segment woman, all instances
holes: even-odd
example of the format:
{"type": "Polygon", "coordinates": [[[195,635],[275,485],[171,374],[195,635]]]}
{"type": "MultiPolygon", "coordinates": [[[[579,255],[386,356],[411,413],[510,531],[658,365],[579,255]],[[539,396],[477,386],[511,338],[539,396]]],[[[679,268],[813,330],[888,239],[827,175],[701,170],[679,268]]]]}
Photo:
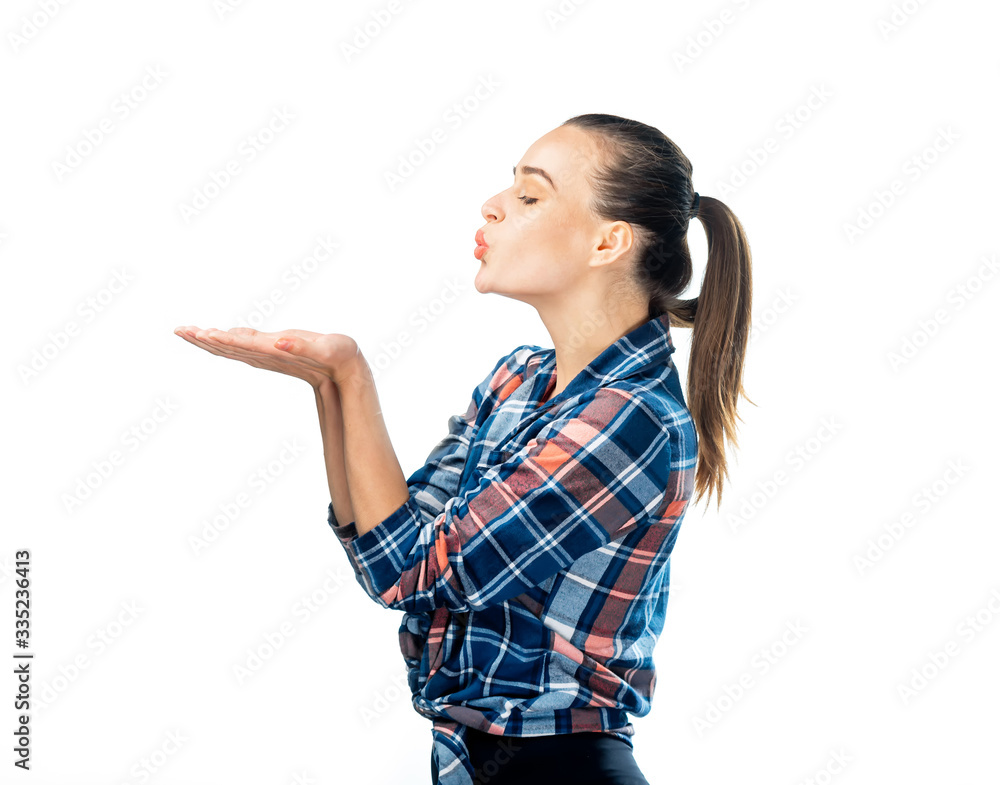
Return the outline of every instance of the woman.
{"type": "Polygon", "coordinates": [[[515,170],[514,184],[482,205],[486,224],[477,234],[477,291],[497,293],[534,305],[555,348],[521,345],[500,359],[474,390],[466,413],[448,418],[449,432],[412,476],[405,479],[386,430],[370,370],[355,341],[342,334],[178,329],[179,334],[210,352],[304,379],[315,388],[331,495],[327,516],[365,592],[382,607],[405,611],[399,631],[415,710],[433,721],[432,781],[444,785],[517,782],[647,783],[633,757],[631,715],[647,715],[655,685],[653,648],[663,626],[669,583],[669,560],[688,501],[715,492],[719,505],[726,472],[725,439],[733,441],[751,313],[751,259],[743,227],[723,202],[693,193],[689,159],[659,130],[615,115],[589,114],[572,118],[532,144],[515,170]],[[708,237],[708,262],[699,297],[680,300],[693,275],[685,232],[696,214],[708,237]],[[686,403],[674,362],[670,326],[693,327],[686,403]]]}

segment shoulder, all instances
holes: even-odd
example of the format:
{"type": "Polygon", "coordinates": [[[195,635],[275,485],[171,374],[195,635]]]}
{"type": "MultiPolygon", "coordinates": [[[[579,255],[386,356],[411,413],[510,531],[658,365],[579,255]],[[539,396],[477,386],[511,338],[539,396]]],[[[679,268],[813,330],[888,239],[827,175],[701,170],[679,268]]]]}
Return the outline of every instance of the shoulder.
{"type": "Polygon", "coordinates": [[[608,447],[614,449],[625,447],[634,452],[644,454],[651,460],[667,445],[671,464],[677,466],[689,464],[697,455],[697,432],[689,410],[661,385],[617,380],[610,384],[590,389],[567,404],[544,429],[543,440],[551,438],[568,430],[576,443],[582,443],[596,439],[606,440],[608,447]]]}
{"type": "Polygon", "coordinates": [[[680,402],[661,384],[653,384],[623,380],[618,380],[610,384],[600,386],[591,391],[580,403],[586,408],[596,411],[605,411],[607,418],[621,413],[637,415],[636,419],[645,419],[659,424],[664,428],[680,426],[691,421],[690,410],[680,402]]]}
{"type": "MultiPolygon", "coordinates": [[[[663,441],[669,444],[670,467],[672,472],[687,469],[693,470],[699,450],[699,439],[696,426],[689,409],[683,402],[678,400],[664,384],[622,380],[601,389],[598,395],[606,400],[617,398],[622,401],[621,407],[627,414],[618,416],[621,426],[613,429],[615,433],[626,433],[632,431],[633,435],[625,438],[634,438],[640,442],[651,439],[657,442],[663,441]]],[[[683,481],[681,492],[689,492],[693,477],[683,481]]]]}

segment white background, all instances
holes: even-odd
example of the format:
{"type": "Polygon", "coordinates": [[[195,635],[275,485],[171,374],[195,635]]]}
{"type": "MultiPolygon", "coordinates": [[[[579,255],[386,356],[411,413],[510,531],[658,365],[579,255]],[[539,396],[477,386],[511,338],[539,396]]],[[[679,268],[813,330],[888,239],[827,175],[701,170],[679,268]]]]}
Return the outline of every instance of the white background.
{"type": "MultiPolygon", "coordinates": [[[[695,190],[725,200],[745,225],[753,252],[755,331],[747,358],[741,430],[721,508],[689,507],[676,548],[666,626],[657,648],[658,681],[651,714],[636,719],[635,756],[650,783],[961,782],[995,780],[1000,610],[995,448],[998,165],[996,5],[984,2],[703,3],[330,3],[72,2],[15,1],[0,12],[0,265],[4,277],[4,510],[0,551],[2,656],[13,656],[14,552],[31,549],[32,770],[13,771],[13,658],[4,666],[0,781],[50,783],[428,783],[431,725],[410,707],[396,633],[401,614],[383,610],[362,592],[326,519],[328,496],[314,396],[305,382],[211,355],[172,334],[178,324],[227,329],[250,317],[276,288],[285,299],[254,327],[350,333],[377,369],[380,401],[404,472],[416,469],[494,361],[520,343],[552,344],[531,307],[474,290],[474,236],[485,200],[511,183],[511,168],[534,140],[575,114],[607,111],[660,127],[693,161],[695,190]],[[192,220],[180,211],[232,159],[243,168],[192,220]],[[239,148],[280,109],[294,117],[252,161],[239,148]],[[436,128],[447,137],[395,187],[386,181],[436,128]],[[191,545],[241,493],[252,501],[198,553],[191,545]],[[284,625],[293,633],[255,669],[250,656],[284,625]],[[339,247],[318,264],[305,262],[321,238],[339,247]],[[123,459],[104,477],[96,469],[117,449],[123,459]],[[120,94],[143,96],[125,116],[120,94]],[[367,23],[370,41],[346,53],[367,23]],[[112,128],[86,152],[103,119],[112,128]]],[[[700,282],[707,246],[696,220],[690,236],[700,282]]],[[[678,368],[686,374],[689,332],[674,328],[678,368]]]]}

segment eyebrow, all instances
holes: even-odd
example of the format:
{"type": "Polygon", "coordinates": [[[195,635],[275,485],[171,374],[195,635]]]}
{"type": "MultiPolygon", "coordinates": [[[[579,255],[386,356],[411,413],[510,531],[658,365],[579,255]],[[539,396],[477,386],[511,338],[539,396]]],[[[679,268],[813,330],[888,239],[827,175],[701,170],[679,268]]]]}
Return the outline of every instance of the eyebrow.
{"type": "MultiPolygon", "coordinates": [[[[540,175],[547,180],[554,190],[557,190],[555,184],[550,176],[543,169],[531,166],[522,166],[521,169],[522,173],[526,175],[533,174],[540,175]]],[[[517,166],[514,164],[513,171],[515,178],[517,174],[517,166]]]]}

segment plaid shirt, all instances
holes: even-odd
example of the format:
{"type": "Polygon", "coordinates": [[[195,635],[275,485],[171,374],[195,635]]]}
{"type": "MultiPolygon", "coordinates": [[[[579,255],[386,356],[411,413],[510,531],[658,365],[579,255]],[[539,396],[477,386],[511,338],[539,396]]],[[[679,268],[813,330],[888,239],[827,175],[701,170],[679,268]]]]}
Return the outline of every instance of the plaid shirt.
{"type": "Polygon", "coordinates": [[[610,345],[559,394],[542,402],[555,386],[555,350],[524,344],[502,358],[474,391],[466,413],[448,418],[448,433],[407,481],[410,499],[361,537],[353,521],[340,526],[329,503],[327,520],[343,546],[364,592],[383,608],[405,611],[398,632],[415,710],[433,721],[433,757],[442,785],[470,785],[474,776],[464,739],[466,725],[491,734],[526,736],[592,731],[610,733],[632,744],[634,729],[627,715],[646,716],[656,683],[653,648],[663,628],[669,585],[669,560],[694,483],[698,441],[673,360],[668,315],[649,320],[610,345]]]}

